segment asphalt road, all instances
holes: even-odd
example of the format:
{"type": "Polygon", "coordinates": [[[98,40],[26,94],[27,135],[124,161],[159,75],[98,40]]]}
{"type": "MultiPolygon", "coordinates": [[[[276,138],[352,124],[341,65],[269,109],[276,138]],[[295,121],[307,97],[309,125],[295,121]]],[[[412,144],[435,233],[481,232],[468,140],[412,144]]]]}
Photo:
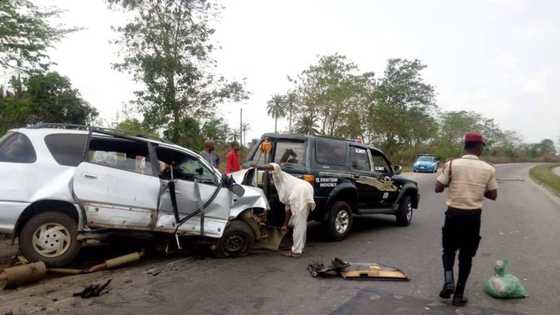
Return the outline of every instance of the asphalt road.
{"type": "Polygon", "coordinates": [[[304,257],[296,259],[283,257],[275,253],[257,253],[240,259],[210,259],[172,258],[148,261],[134,267],[91,275],[51,279],[43,284],[0,293],[0,312],[47,313],[183,314],[460,314],[559,314],[560,304],[560,233],[560,202],[528,179],[529,164],[498,166],[498,178],[508,180],[500,183],[498,202],[487,202],[483,212],[482,243],[476,258],[468,287],[469,307],[459,310],[440,301],[436,294],[441,287],[441,253],[440,244],[445,195],[433,194],[434,174],[413,174],[420,184],[422,200],[412,225],[404,228],[395,226],[393,217],[387,216],[360,217],[355,220],[355,230],[347,240],[335,243],[323,241],[317,227],[310,227],[310,239],[304,257]],[[411,277],[411,282],[351,281],[340,279],[317,279],[310,277],[306,270],[307,264],[314,261],[327,262],[334,257],[359,262],[375,262],[399,267],[411,277]],[[511,263],[510,271],[521,278],[530,295],[527,299],[510,301],[494,300],[482,292],[484,281],[492,275],[494,263],[499,258],[507,258],[511,263]],[[86,301],[71,297],[71,293],[92,282],[109,279],[113,279],[111,293],[86,301]]]}

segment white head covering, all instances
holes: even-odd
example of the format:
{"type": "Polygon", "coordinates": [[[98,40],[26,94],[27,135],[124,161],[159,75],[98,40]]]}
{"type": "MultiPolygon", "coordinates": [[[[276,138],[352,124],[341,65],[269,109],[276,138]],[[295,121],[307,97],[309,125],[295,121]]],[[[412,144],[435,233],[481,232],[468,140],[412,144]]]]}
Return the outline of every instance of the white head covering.
{"type": "Polygon", "coordinates": [[[313,196],[314,194],[311,184],[301,179],[295,177],[282,171],[279,165],[275,163],[270,164],[273,168],[272,175],[275,187],[278,193],[279,199],[282,203],[289,207],[294,215],[298,214],[302,210],[307,206],[311,210],[315,209],[315,204],[313,196]]]}

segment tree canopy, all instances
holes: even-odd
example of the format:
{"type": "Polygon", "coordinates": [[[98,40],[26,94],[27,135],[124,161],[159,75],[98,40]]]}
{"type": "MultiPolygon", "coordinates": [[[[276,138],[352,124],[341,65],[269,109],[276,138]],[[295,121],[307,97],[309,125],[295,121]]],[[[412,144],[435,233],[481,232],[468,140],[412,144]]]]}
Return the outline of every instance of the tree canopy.
{"type": "Polygon", "coordinates": [[[134,16],[126,25],[115,28],[122,36],[116,43],[121,47],[121,61],[114,65],[116,69],[131,73],[136,81],[142,83],[143,88],[136,92],[136,104],[144,117],[144,123],[152,128],[161,129],[173,141],[179,143],[192,137],[199,137],[199,129],[202,124],[213,119],[216,105],[226,101],[239,101],[248,97],[241,82],[229,81],[215,74],[216,62],[211,55],[215,47],[211,39],[215,31],[210,22],[219,11],[219,7],[212,2],[201,0],[110,0],[111,5],[119,5],[129,10],[134,16]]]}
{"type": "Polygon", "coordinates": [[[55,9],[43,9],[35,5],[31,1],[25,0],[2,0],[0,3],[0,67],[7,69],[12,69],[25,72],[42,71],[46,70],[51,63],[48,56],[47,51],[50,48],[65,35],[78,29],[75,28],[67,28],[60,26],[54,26],[50,23],[50,19],[58,17],[62,11],[55,9]]]}
{"type": "Polygon", "coordinates": [[[78,90],[73,88],[68,78],[62,76],[56,72],[48,72],[35,74],[23,79],[19,77],[12,77],[9,89],[0,94],[0,133],[4,133],[7,129],[20,126],[41,122],[84,124],[89,124],[98,114],[97,110],[83,100],[78,90]]]}

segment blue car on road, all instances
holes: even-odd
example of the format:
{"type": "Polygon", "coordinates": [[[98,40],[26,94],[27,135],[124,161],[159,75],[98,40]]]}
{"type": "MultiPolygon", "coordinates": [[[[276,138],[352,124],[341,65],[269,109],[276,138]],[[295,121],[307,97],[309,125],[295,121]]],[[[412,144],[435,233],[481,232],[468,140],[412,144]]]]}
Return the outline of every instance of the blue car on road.
{"type": "Polygon", "coordinates": [[[419,155],[414,163],[412,168],[413,172],[421,172],[436,173],[438,169],[439,165],[439,161],[438,160],[435,156],[431,155],[419,155]]]}

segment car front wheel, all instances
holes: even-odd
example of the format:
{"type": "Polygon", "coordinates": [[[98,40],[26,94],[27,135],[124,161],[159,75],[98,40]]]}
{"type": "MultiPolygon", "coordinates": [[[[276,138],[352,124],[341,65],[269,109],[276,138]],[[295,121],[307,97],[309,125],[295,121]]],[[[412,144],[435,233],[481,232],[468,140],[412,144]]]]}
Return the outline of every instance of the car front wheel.
{"type": "Polygon", "coordinates": [[[413,210],[412,199],[410,195],[406,195],[400,200],[396,216],[398,226],[407,226],[411,224],[413,217],[413,210]]]}
{"type": "Polygon", "coordinates": [[[80,243],[76,240],[77,232],[77,222],[71,217],[66,214],[60,212],[48,211],[34,216],[25,223],[19,235],[19,246],[22,253],[29,261],[43,261],[48,267],[62,267],[72,262],[77,255],[80,249],[80,243]]]}
{"type": "Polygon", "coordinates": [[[347,202],[343,201],[337,201],[332,205],[326,225],[327,231],[329,238],[335,241],[339,241],[345,239],[351,230],[353,218],[352,217],[352,211],[351,207],[347,202]]]}
{"type": "Polygon", "coordinates": [[[246,256],[256,240],[253,232],[249,225],[243,221],[239,220],[235,220],[230,223],[217,243],[214,250],[214,256],[221,258],[246,256]]]}

